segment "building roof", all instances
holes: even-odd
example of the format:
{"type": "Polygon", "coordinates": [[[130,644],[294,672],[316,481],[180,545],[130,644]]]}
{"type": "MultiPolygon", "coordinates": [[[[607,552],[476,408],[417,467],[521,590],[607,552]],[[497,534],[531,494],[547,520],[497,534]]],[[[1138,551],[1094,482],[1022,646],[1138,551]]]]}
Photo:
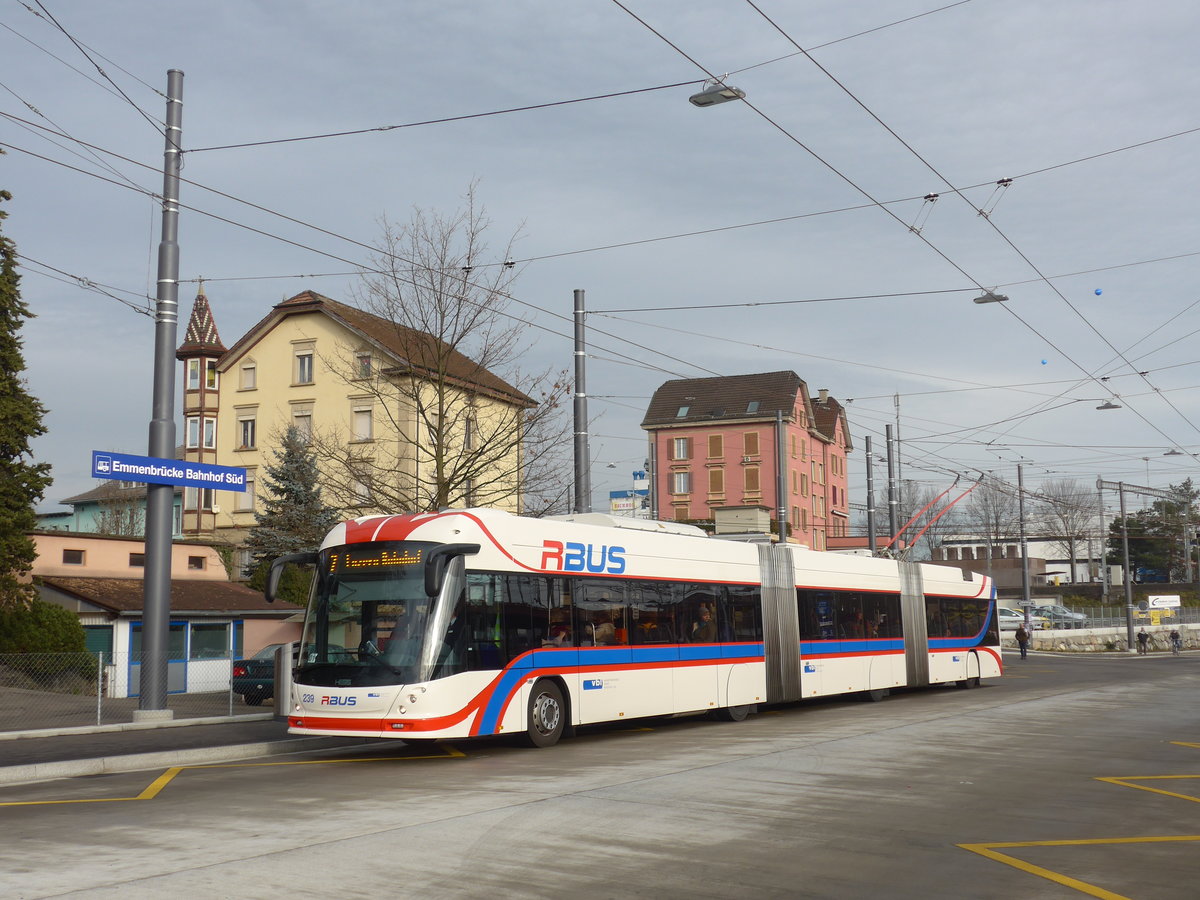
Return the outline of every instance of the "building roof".
{"type": "Polygon", "coordinates": [[[791,417],[799,394],[803,400],[807,397],[807,386],[792,370],[766,373],[667,381],[654,392],[642,423],[643,428],[666,425],[695,424],[717,420],[774,419],[777,411],[782,411],[787,418],[791,417]]]}
{"type": "MultiPolygon", "coordinates": [[[[83,493],[58,501],[63,504],[77,504],[89,502],[98,502],[129,499],[139,500],[145,497],[147,492],[147,485],[143,483],[134,483],[124,487],[122,482],[109,480],[102,482],[96,487],[83,493]]],[[[176,485],[174,493],[179,495],[182,489],[176,485]]]]}
{"type": "MultiPolygon", "coordinates": [[[[287,603],[268,604],[262,593],[240,584],[216,581],[173,580],[171,581],[170,608],[173,615],[226,613],[291,615],[297,611],[297,607],[287,603]]],[[[144,604],[144,583],[142,579],[42,576],[37,579],[42,585],[97,606],[116,616],[142,612],[144,604]]]]}
{"type": "Polygon", "coordinates": [[[198,356],[207,356],[218,357],[226,352],[218,333],[207,298],[202,289],[195,299],[184,341],[177,350],[176,357],[180,360],[198,356]]]}
{"type": "Polygon", "coordinates": [[[396,365],[388,370],[392,374],[406,374],[410,372],[418,377],[429,377],[431,370],[421,364],[421,358],[437,358],[445,361],[447,377],[454,383],[521,406],[531,407],[537,404],[522,392],[468,357],[447,345],[437,337],[417,331],[311,291],[305,291],[274,306],[272,311],[236,342],[221,363],[224,368],[256,342],[270,327],[286,316],[317,312],[326,315],[387,353],[396,365]]]}
{"type": "Polygon", "coordinates": [[[815,428],[831,442],[836,441],[838,421],[841,421],[846,450],[852,450],[851,438],[845,409],[838,401],[826,395],[823,400],[819,399],[813,403],[813,415],[815,428]]]}

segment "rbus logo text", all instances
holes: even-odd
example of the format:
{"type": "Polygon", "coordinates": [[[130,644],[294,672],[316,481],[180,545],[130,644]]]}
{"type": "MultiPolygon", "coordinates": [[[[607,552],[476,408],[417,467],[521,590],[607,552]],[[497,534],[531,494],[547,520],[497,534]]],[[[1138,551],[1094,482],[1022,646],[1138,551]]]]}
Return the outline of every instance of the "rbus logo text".
{"type": "Polygon", "coordinates": [[[579,572],[620,574],[625,571],[624,547],[544,540],[541,569],[554,569],[566,572],[579,572]]]}
{"type": "Polygon", "coordinates": [[[356,706],[356,697],[323,696],[321,699],[321,705],[332,706],[356,706]]]}

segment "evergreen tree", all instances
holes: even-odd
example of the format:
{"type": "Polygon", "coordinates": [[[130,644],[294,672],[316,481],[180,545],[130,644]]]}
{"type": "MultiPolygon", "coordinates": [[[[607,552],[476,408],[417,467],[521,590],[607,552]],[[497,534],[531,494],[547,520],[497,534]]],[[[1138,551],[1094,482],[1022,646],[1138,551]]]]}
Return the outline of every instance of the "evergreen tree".
{"type": "MultiPolygon", "coordinates": [[[[252,560],[245,573],[250,579],[250,586],[261,589],[265,586],[266,574],[272,561],[283,554],[317,550],[326,533],[340,520],[337,512],[323,503],[319,483],[320,476],[316,461],[303,436],[295,427],[289,426],[275,455],[275,464],[266,466],[262,482],[265,489],[260,498],[262,509],[256,512],[256,523],[247,536],[246,545],[252,560]]],[[[303,604],[311,574],[289,570],[282,581],[279,595],[292,602],[303,604]]]]}
{"type": "MultiPolygon", "coordinates": [[[[36,555],[35,546],[28,534],[36,525],[35,507],[51,481],[49,464],[30,462],[30,441],[46,431],[42,421],[46,409],[26,390],[25,365],[19,332],[24,320],[33,316],[20,298],[15,244],[0,232],[0,607],[28,607],[36,596],[35,588],[21,580],[30,570],[36,555]]],[[[0,191],[0,202],[12,199],[8,192],[0,191]]],[[[0,208],[0,225],[7,214],[0,208]]]]}

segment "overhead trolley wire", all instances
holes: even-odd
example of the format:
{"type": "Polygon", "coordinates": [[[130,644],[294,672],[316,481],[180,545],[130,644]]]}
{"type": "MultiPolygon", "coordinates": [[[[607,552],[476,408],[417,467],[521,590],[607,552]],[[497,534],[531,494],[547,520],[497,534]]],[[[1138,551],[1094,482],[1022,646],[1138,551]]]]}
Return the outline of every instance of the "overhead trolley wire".
{"type": "MultiPolygon", "coordinates": [[[[81,43],[69,32],[59,22],[45,7],[40,0],[33,0],[45,16],[79,51],[96,69],[99,74],[112,85],[122,98],[146,120],[156,131],[173,145],[176,150],[181,150],[175,142],[174,136],[168,134],[164,125],[141,109],[105,71],[92,57],[81,43]]],[[[27,6],[30,11],[37,15],[37,13],[27,6]]]]}
{"type": "MultiPolygon", "coordinates": [[[[808,53],[781,27],[752,0],[743,0],[754,10],[873,119],[890,134],[932,173],[982,217],[996,233],[1076,315],[1094,334],[1136,372],[1136,368],[1049,279],[1031,259],[986,215],[977,207],[935,167],[896,132],[824,66],[808,53]]],[[[1086,379],[1100,383],[1097,377],[1054,344],[1050,339],[1017,314],[1008,304],[1002,304],[1006,312],[1014,317],[1084,373],[1086,379]]],[[[1131,405],[1130,410],[1146,424],[1173,444],[1178,443],[1131,405]]],[[[1194,430],[1200,433],[1200,428],[1168,399],[1162,399],[1194,430]]],[[[966,273],[932,244],[926,241],[929,246],[961,272],[966,273]]],[[[890,216],[896,218],[893,212],[881,206],[890,216]]],[[[916,237],[925,240],[921,232],[915,231],[916,237]]],[[[1145,379],[1149,387],[1155,387],[1149,380],[1145,379]]]]}

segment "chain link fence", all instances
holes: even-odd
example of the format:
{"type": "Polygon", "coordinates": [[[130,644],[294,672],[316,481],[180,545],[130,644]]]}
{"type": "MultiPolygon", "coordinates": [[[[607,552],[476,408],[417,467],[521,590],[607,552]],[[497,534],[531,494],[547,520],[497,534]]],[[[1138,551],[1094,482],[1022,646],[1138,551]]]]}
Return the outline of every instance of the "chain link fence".
{"type": "MultiPolygon", "coordinates": [[[[0,654],[0,732],[49,729],[123,723],[129,723],[139,706],[140,663],[128,653],[55,653],[0,654]]],[[[271,710],[271,704],[248,706],[234,689],[233,661],[226,658],[169,662],[168,667],[168,693],[166,705],[177,718],[246,715],[260,715],[271,710]]]]}

